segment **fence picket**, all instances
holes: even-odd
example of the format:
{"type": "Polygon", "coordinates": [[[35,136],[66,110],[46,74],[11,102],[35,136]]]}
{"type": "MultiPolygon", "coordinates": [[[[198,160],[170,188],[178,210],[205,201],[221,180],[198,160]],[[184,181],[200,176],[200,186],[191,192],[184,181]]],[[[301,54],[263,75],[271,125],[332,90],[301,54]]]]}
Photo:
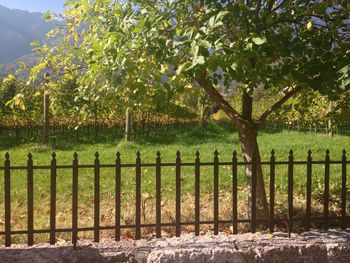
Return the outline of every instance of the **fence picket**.
{"type": "Polygon", "coordinates": [[[94,242],[99,242],[100,236],[100,166],[99,153],[97,152],[95,153],[94,170],[94,242]]]}
{"type": "Polygon", "coordinates": [[[10,171],[10,157],[9,153],[5,153],[4,172],[4,181],[5,187],[4,185],[5,197],[5,246],[10,248],[11,244],[11,192],[10,171]]]}
{"type": "Polygon", "coordinates": [[[311,150],[308,151],[307,164],[307,187],[306,192],[307,190],[306,201],[306,230],[309,231],[311,226],[311,207],[312,189],[312,154],[311,150]]]}
{"type": "Polygon", "coordinates": [[[269,225],[269,229],[270,233],[273,233],[274,232],[275,220],[274,214],[275,204],[275,151],[273,150],[271,151],[270,166],[270,206],[269,225]]]}
{"type": "Polygon", "coordinates": [[[115,167],[115,237],[116,241],[120,241],[121,231],[120,227],[121,225],[120,219],[121,217],[121,164],[120,153],[119,150],[116,154],[115,167]]]}
{"type": "Polygon", "coordinates": [[[238,181],[237,174],[237,152],[235,151],[233,152],[232,163],[232,232],[233,234],[237,234],[237,221],[238,217],[237,208],[237,201],[238,203],[237,196],[237,185],[238,187],[237,179],[238,181]]]}
{"type": "Polygon", "coordinates": [[[329,149],[326,150],[325,165],[325,170],[324,189],[324,230],[328,230],[329,224],[329,183],[330,165],[330,153],[329,149]]]}
{"type": "Polygon", "coordinates": [[[214,196],[214,235],[218,235],[219,229],[219,165],[218,167],[219,160],[218,156],[218,152],[217,149],[214,153],[214,196]]]}
{"type": "Polygon", "coordinates": [[[74,156],[73,163],[73,174],[72,191],[73,195],[72,196],[72,244],[76,247],[78,236],[77,227],[78,229],[78,155],[75,151],[73,158],[74,156]]]}
{"type": "Polygon", "coordinates": [[[56,155],[53,151],[52,155],[51,166],[51,172],[50,185],[51,189],[50,198],[50,245],[54,245],[56,241],[55,235],[56,227],[56,195],[57,189],[56,185],[57,177],[57,166],[56,155]]]}
{"type": "Polygon", "coordinates": [[[196,152],[195,165],[195,235],[198,236],[199,236],[200,232],[200,155],[199,151],[196,152]]]}
{"type": "Polygon", "coordinates": [[[31,153],[28,154],[27,169],[27,214],[28,218],[27,222],[28,232],[27,242],[28,246],[32,246],[34,242],[33,233],[33,211],[34,207],[33,202],[33,161],[32,157],[33,157],[31,153]]]}
{"type": "Polygon", "coordinates": [[[293,232],[293,169],[294,161],[293,152],[291,149],[289,153],[288,172],[288,234],[289,238],[291,236],[291,232],[293,232]]]}
{"type": "Polygon", "coordinates": [[[179,237],[181,234],[181,156],[179,151],[177,151],[176,156],[176,217],[175,221],[176,225],[176,237],[179,237]]]}
{"type": "Polygon", "coordinates": [[[346,209],[346,203],[347,185],[347,162],[346,151],[344,148],[342,156],[342,185],[341,204],[341,211],[342,225],[342,229],[346,229],[347,228],[346,209]]]}
{"type": "Polygon", "coordinates": [[[161,155],[159,151],[157,152],[156,163],[156,237],[159,238],[161,237],[161,155]]]}
{"type": "Polygon", "coordinates": [[[252,168],[251,181],[251,206],[250,211],[251,215],[251,220],[250,224],[251,232],[254,233],[256,232],[256,194],[257,176],[257,166],[256,162],[255,155],[253,155],[252,163],[251,170],[252,168]]]}
{"type": "Polygon", "coordinates": [[[138,150],[137,154],[136,163],[136,205],[135,226],[135,236],[136,240],[140,239],[141,237],[141,160],[140,153],[138,150]]]}

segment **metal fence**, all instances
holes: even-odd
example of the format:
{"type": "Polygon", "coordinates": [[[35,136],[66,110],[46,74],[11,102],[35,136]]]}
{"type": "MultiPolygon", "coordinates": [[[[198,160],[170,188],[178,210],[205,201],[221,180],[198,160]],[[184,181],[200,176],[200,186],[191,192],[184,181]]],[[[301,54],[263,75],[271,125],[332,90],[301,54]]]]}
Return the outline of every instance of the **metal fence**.
{"type": "Polygon", "coordinates": [[[276,223],[282,220],[287,220],[287,233],[293,232],[293,223],[296,219],[293,215],[293,176],[294,167],[298,165],[306,165],[306,193],[305,222],[307,231],[311,226],[312,221],[321,221],[324,229],[328,229],[331,220],[340,220],[343,230],[348,226],[350,217],[346,214],[347,182],[347,166],[350,162],[346,157],[346,151],[344,150],[340,161],[331,160],[329,151],[327,149],[325,159],[320,161],[314,161],[309,150],[307,161],[295,161],[291,150],[288,161],[276,161],[274,151],[272,151],[270,161],[264,162],[242,162],[237,160],[237,153],[234,151],[231,162],[219,162],[219,153],[215,150],[213,162],[201,162],[199,152],[196,153],[195,162],[181,162],[180,151],[176,153],[176,163],[163,163],[159,151],[157,154],[155,163],[142,163],[139,151],[137,154],[135,163],[129,164],[122,163],[119,151],[116,155],[115,164],[101,164],[99,155],[96,151],[94,164],[88,165],[79,164],[78,154],[74,153],[73,162],[69,165],[57,165],[56,154],[52,154],[51,164],[47,166],[33,166],[33,156],[29,153],[27,166],[11,166],[10,154],[6,152],[4,166],[0,167],[0,171],[4,171],[4,183],[5,231],[1,231],[0,235],[5,236],[5,246],[11,246],[11,236],[17,234],[27,235],[27,244],[31,247],[34,243],[34,234],[50,233],[49,244],[56,244],[56,233],[71,232],[72,242],[75,246],[78,241],[78,232],[85,231],[93,231],[95,243],[100,241],[100,230],[114,230],[115,240],[121,240],[121,229],[135,229],[135,239],[141,239],[141,228],[155,227],[156,237],[161,237],[161,227],[175,227],[175,236],[181,236],[182,226],[194,225],[195,235],[199,235],[201,224],[213,224],[215,236],[219,233],[219,224],[231,224],[233,235],[238,232],[237,225],[241,223],[250,223],[250,232],[255,232],[259,225],[268,226],[270,232],[274,231],[276,223]],[[33,205],[34,201],[33,195],[34,173],[37,169],[50,171],[50,229],[34,229],[33,205]],[[11,173],[15,170],[27,171],[27,229],[18,231],[11,230],[11,173]],[[79,170],[83,168],[89,168],[94,170],[94,225],[90,227],[78,227],[78,184],[79,170]],[[72,215],[71,228],[63,229],[56,229],[57,170],[72,170],[72,215]],[[115,221],[113,226],[100,226],[100,172],[101,168],[114,169],[115,177],[115,221]],[[155,168],[156,192],[156,220],[151,224],[141,224],[142,168],[151,167],[155,168]],[[121,180],[123,167],[134,168],[136,185],[135,192],[135,224],[121,224],[121,180]],[[161,206],[162,198],[161,184],[162,176],[161,167],[168,167],[175,168],[175,219],[173,223],[162,223],[162,210],[161,206]],[[182,167],[194,167],[194,190],[195,196],[194,221],[184,223],[181,219],[181,176],[182,167]],[[250,217],[244,219],[238,218],[237,207],[237,169],[241,166],[252,166],[250,217]],[[208,221],[201,221],[200,198],[200,184],[201,170],[202,166],[213,167],[213,219],[208,221]],[[231,166],[232,179],[230,187],[232,191],[232,217],[228,220],[219,220],[219,166],[231,166]],[[275,176],[276,166],[287,166],[288,172],[288,200],[287,204],[288,210],[287,218],[282,219],[275,216],[275,176]],[[258,218],[256,201],[257,169],[258,165],[269,166],[269,213],[268,218],[258,218]],[[313,165],[324,165],[323,216],[313,216],[311,209],[312,177],[313,165]],[[330,187],[330,165],[341,165],[341,216],[330,216],[329,209],[330,187]]]}

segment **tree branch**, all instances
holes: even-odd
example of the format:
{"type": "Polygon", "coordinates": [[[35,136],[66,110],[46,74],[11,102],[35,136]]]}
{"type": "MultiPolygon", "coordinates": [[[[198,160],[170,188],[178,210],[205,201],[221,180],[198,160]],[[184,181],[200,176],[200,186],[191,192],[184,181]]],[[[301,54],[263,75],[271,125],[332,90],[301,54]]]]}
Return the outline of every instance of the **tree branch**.
{"type": "Polygon", "coordinates": [[[302,90],[302,87],[297,87],[295,88],[289,92],[287,94],[274,104],[261,115],[257,122],[260,124],[266,120],[269,115],[278,109],[287,101],[301,90],[302,90]]]}
{"type": "Polygon", "coordinates": [[[276,11],[284,5],[287,1],[288,0],[283,0],[275,7],[274,7],[272,11],[275,12],[276,11]]]}
{"type": "Polygon", "coordinates": [[[230,118],[235,124],[236,125],[240,122],[247,122],[223,97],[214,87],[208,85],[206,81],[204,80],[197,81],[199,84],[207,93],[218,105],[230,118]]]}
{"type": "Polygon", "coordinates": [[[268,3],[268,5],[267,10],[270,11],[271,11],[275,3],[275,0],[270,0],[268,3]]]}
{"type": "Polygon", "coordinates": [[[256,14],[257,19],[259,16],[260,11],[261,7],[261,3],[262,5],[261,1],[263,0],[259,0],[257,1],[256,14]]]}

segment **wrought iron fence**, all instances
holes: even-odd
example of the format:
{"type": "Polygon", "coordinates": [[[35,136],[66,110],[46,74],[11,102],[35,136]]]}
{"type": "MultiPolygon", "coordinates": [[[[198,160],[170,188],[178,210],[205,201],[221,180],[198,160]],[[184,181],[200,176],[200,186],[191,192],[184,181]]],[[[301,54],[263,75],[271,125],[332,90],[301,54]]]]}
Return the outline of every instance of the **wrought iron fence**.
{"type": "Polygon", "coordinates": [[[34,243],[34,234],[50,233],[49,244],[56,244],[56,233],[70,232],[72,236],[71,242],[76,245],[78,241],[78,232],[85,231],[93,231],[95,243],[100,241],[100,230],[114,230],[115,240],[121,240],[121,229],[135,229],[135,239],[141,239],[142,228],[151,227],[155,228],[156,237],[161,237],[161,227],[175,227],[175,236],[181,236],[182,226],[190,225],[194,226],[195,235],[199,235],[201,224],[213,224],[214,234],[219,234],[219,224],[231,224],[233,235],[238,233],[237,225],[241,223],[250,223],[250,232],[255,232],[258,226],[262,224],[268,227],[270,232],[274,231],[276,223],[282,220],[287,221],[287,230],[289,234],[293,231],[293,223],[296,219],[293,215],[293,201],[294,167],[298,165],[306,165],[306,203],[304,219],[307,231],[311,226],[312,221],[321,221],[324,229],[328,229],[331,220],[340,220],[343,230],[349,225],[349,217],[346,212],[347,192],[347,166],[350,162],[347,158],[345,149],[342,155],[342,159],[338,161],[331,160],[329,151],[327,149],[325,159],[320,161],[314,161],[309,150],[307,161],[294,161],[293,151],[290,151],[288,161],[276,161],[275,152],[271,151],[271,157],[269,161],[252,162],[238,161],[236,152],[233,153],[232,160],[228,162],[219,162],[219,153],[215,150],[213,162],[201,162],[199,152],[196,153],[195,162],[182,162],[180,152],[176,153],[176,163],[168,163],[162,162],[160,153],[158,151],[155,163],[142,163],[140,152],[136,153],[136,163],[128,164],[122,163],[120,153],[116,153],[115,164],[101,164],[99,155],[96,151],[94,165],[79,164],[78,154],[74,153],[72,165],[57,165],[56,153],[52,154],[51,164],[47,166],[39,166],[33,165],[33,156],[29,154],[26,166],[11,166],[10,155],[6,152],[4,166],[0,167],[0,171],[4,171],[4,222],[5,230],[0,232],[5,238],[5,246],[11,246],[12,235],[18,234],[27,235],[27,244],[31,247],[34,243]],[[11,221],[11,172],[17,170],[27,171],[27,230],[12,230],[11,221]],[[50,216],[49,229],[34,229],[34,179],[34,173],[38,170],[50,171],[50,216]],[[79,171],[84,168],[94,169],[94,224],[90,227],[78,227],[78,185],[79,171]],[[72,170],[72,215],[71,228],[56,228],[57,170],[72,170]],[[113,226],[100,226],[100,172],[101,168],[114,169],[115,179],[114,183],[115,191],[115,221],[113,226]],[[142,171],[146,167],[155,167],[156,219],[152,224],[145,224],[141,223],[142,171]],[[121,224],[121,188],[122,168],[135,168],[135,224],[121,224]],[[168,167],[175,168],[175,222],[168,223],[162,222],[162,191],[161,187],[162,175],[162,167],[168,167]],[[181,172],[183,167],[194,167],[194,194],[195,198],[194,213],[194,221],[186,222],[181,220],[181,172]],[[250,216],[246,218],[238,218],[237,207],[237,168],[241,166],[250,166],[252,171],[251,184],[251,191],[250,216]],[[225,220],[219,220],[219,166],[231,166],[232,181],[230,186],[232,197],[232,218],[225,220]],[[201,170],[204,166],[213,168],[213,219],[208,221],[201,220],[200,197],[200,186],[201,170]],[[287,203],[288,211],[287,218],[275,218],[275,176],[276,166],[287,166],[288,172],[288,199],[287,203]],[[269,213],[268,218],[257,218],[257,192],[257,165],[269,166],[269,213]],[[330,216],[329,209],[329,203],[330,165],[341,165],[341,216],[330,216]],[[323,216],[313,216],[311,204],[312,196],[312,170],[315,165],[324,165],[323,216]]]}

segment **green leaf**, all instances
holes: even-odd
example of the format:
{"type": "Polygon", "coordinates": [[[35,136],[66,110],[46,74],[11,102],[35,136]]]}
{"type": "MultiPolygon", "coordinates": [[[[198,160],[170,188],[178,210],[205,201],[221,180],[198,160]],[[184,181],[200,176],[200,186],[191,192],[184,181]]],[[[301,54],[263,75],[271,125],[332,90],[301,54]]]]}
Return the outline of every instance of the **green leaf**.
{"type": "Polygon", "coordinates": [[[215,24],[215,16],[212,16],[209,20],[208,24],[209,26],[209,27],[213,28],[215,24]]]}
{"type": "Polygon", "coordinates": [[[252,40],[256,45],[261,45],[265,43],[266,42],[266,38],[264,37],[253,37],[252,40]]]}
{"type": "Polygon", "coordinates": [[[54,15],[52,11],[48,11],[44,13],[43,14],[42,16],[44,20],[48,21],[52,21],[54,19],[54,15]]]}
{"type": "Polygon", "coordinates": [[[199,50],[199,46],[194,44],[193,46],[192,44],[191,53],[193,57],[197,57],[199,50]]]}
{"type": "Polygon", "coordinates": [[[199,46],[209,49],[211,46],[209,42],[210,41],[204,40],[199,40],[198,42],[198,46],[199,46]]]}
{"type": "Polygon", "coordinates": [[[4,84],[9,83],[14,80],[16,80],[15,76],[11,74],[8,75],[8,76],[3,79],[3,82],[4,84]]]}
{"type": "Polygon", "coordinates": [[[191,65],[191,62],[188,61],[186,62],[179,66],[179,67],[176,72],[176,75],[180,75],[187,67],[191,65]]]}
{"type": "Polygon", "coordinates": [[[26,66],[25,62],[21,61],[18,62],[18,63],[20,67],[20,68],[25,69],[26,67],[26,66]]]}
{"type": "Polygon", "coordinates": [[[196,64],[197,64],[201,65],[205,63],[205,61],[204,56],[198,56],[196,60],[196,64]]]}
{"type": "Polygon", "coordinates": [[[216,21],[219,21],[220,20],[225,16],[231,12],[228,11],[220,11],[217,16],[216,19],[216,21]]]}
{"type": "Polygon", "coordinates": [[[34,41],[29,44],[32,46],[39,46],[40,44],[40,42],[38,41],[34,41]]]}

